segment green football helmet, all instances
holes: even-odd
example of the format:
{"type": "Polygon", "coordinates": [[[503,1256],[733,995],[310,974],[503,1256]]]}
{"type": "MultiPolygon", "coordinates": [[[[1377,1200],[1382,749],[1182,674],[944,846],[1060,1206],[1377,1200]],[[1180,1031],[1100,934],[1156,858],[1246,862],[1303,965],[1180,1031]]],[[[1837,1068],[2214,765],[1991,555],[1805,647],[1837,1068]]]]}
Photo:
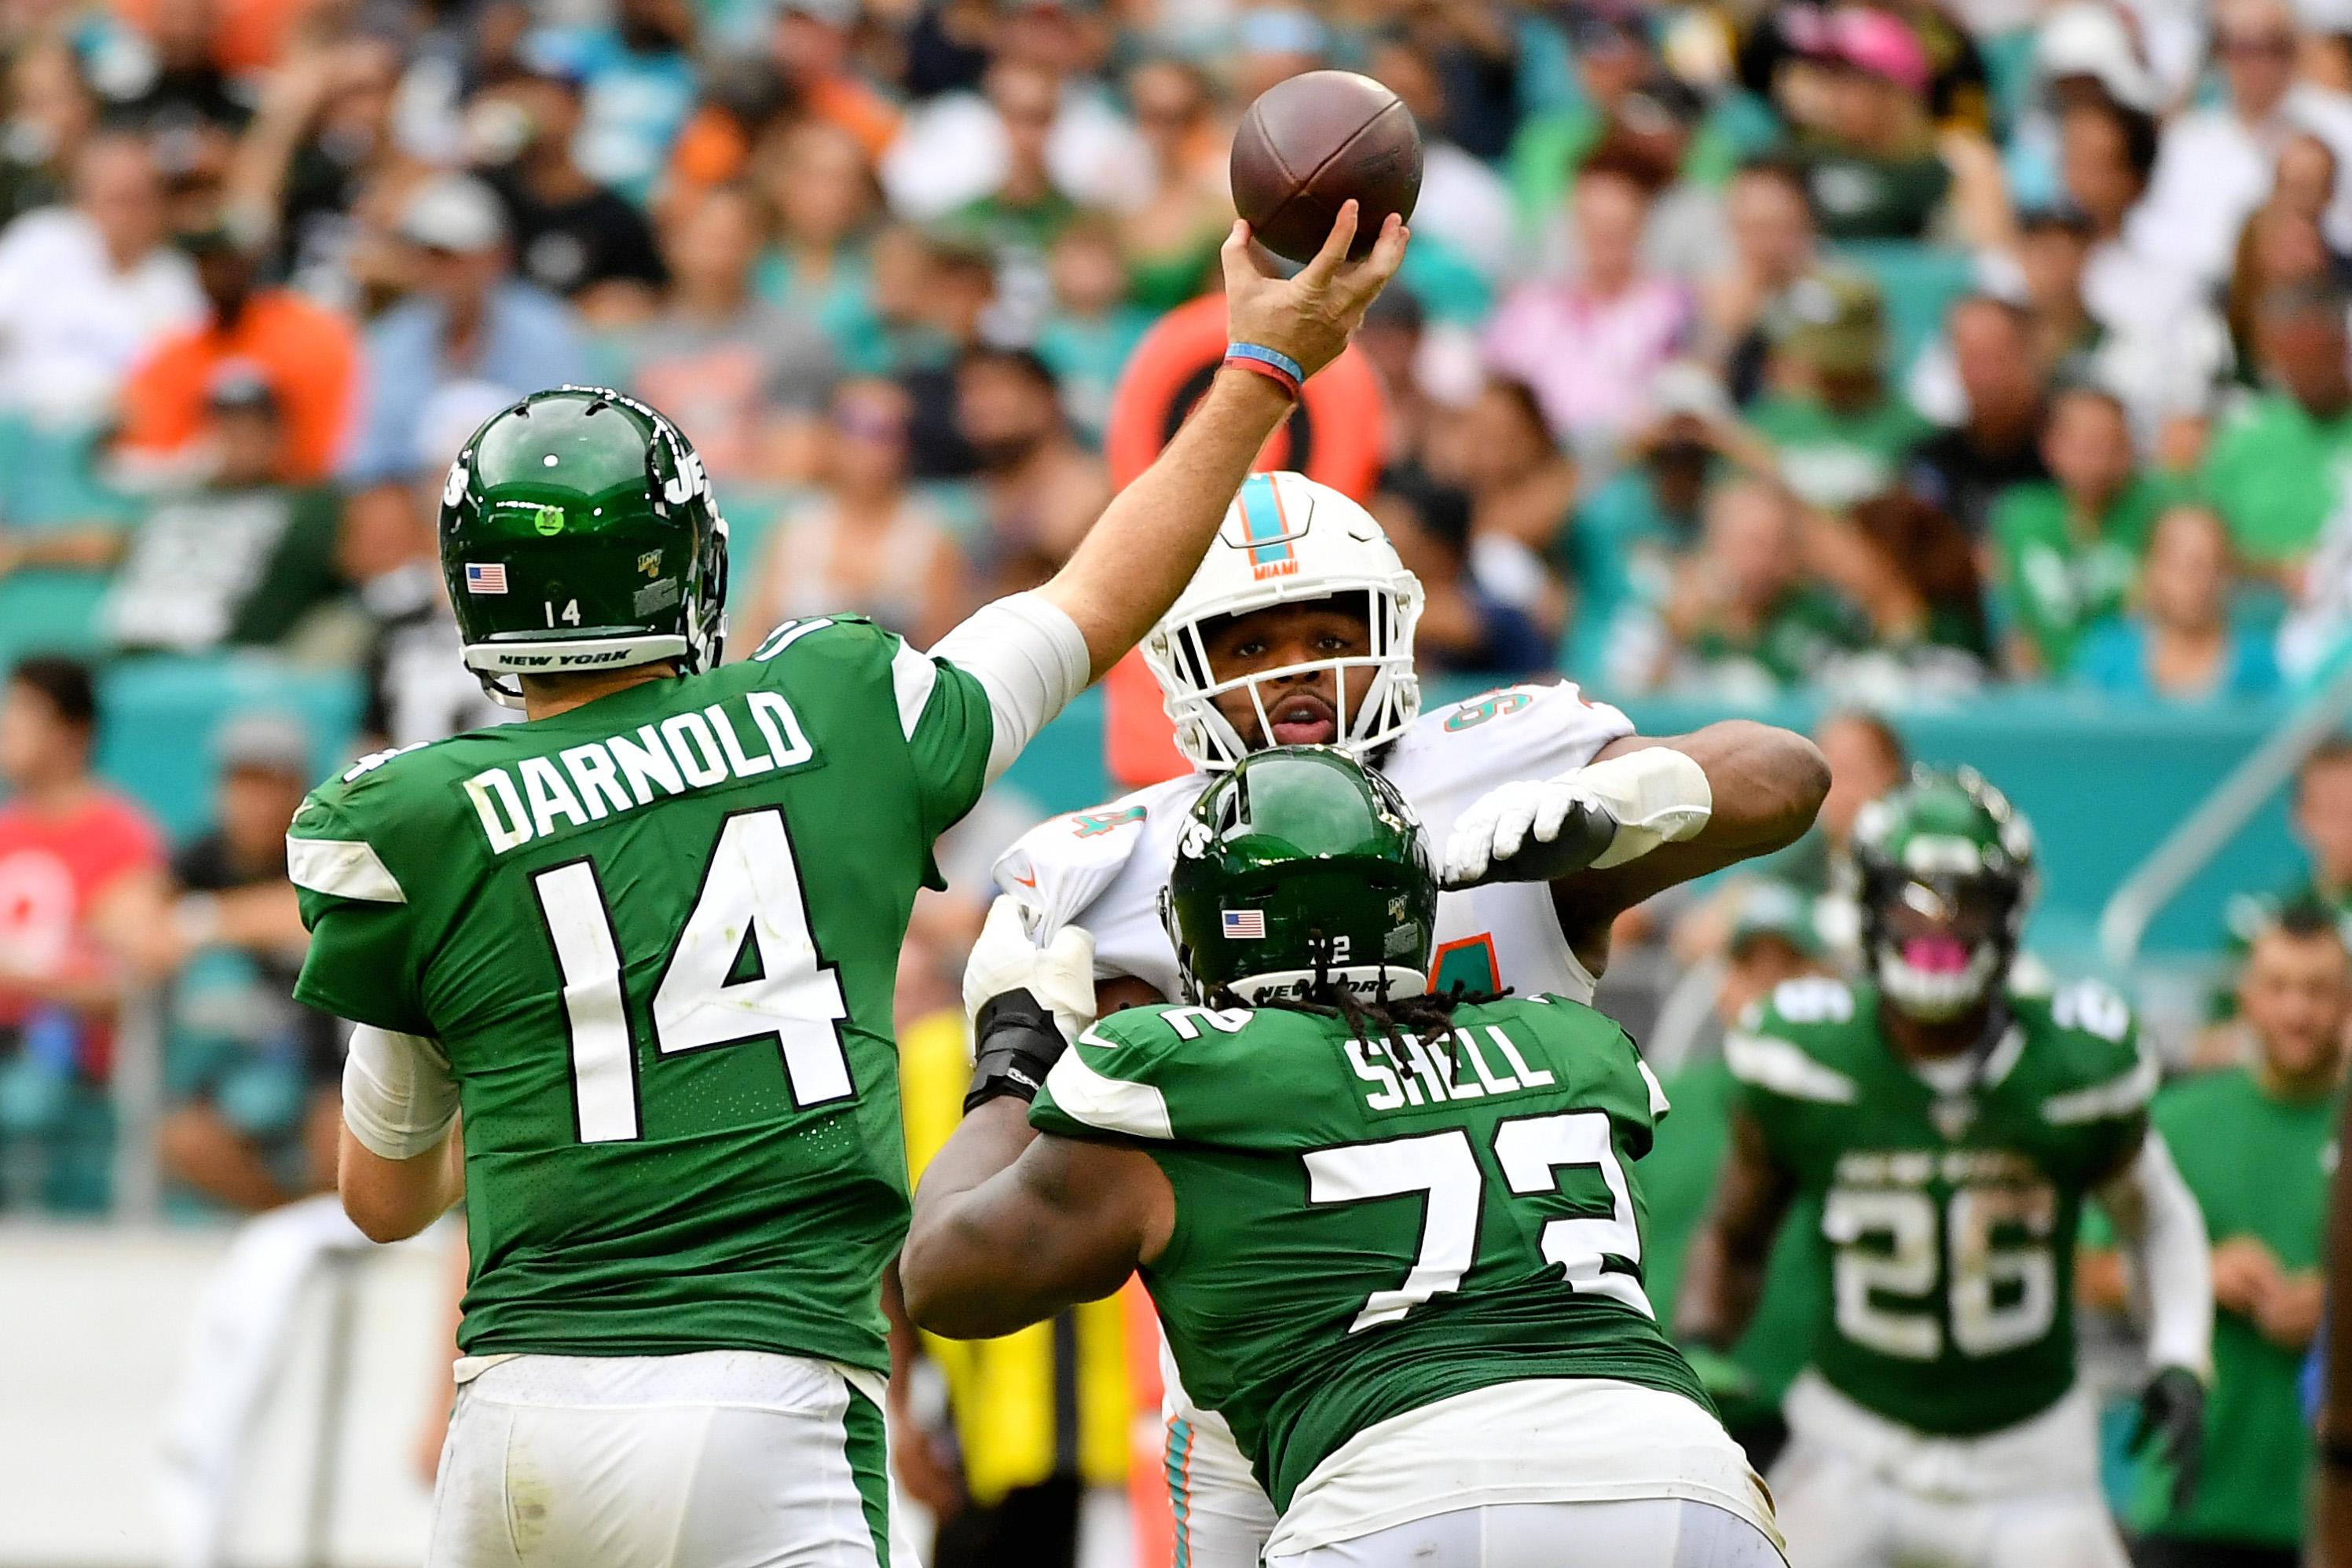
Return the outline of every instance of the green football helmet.
{"type": "Polygon", "coordinates": [[[1904,784],[1864,806],[1856,818],[1852,847],[1864,958],[1885,999],[1902,1014],[1925,1022],[1950,1021],[1976,1008],[2003,981],[2015,956],[2036,889],[2033,835],[2029,823],[2002,795],[1972,769],[1937,770],[1917,767],[1904,784]]]}
{"type": "Polygon", "coordinates": [[[1289,746],[1248,754],[1213,782],[1195,805],[1177,845],[1172,875],[1160,900],[1188,996],[1199,1004],[1229,991],[1249,1005],[1343,987],[1370,1001],[1425,992],[1438,890],[1421,826],[1402,796],[1389,781],[1330,746],[1289,746]]]}
{"type": "Polygon", "coordinates": [[[501,676],[612,669],[669,659],[689,675],[716,664],[723,651],[728,562],[727,531],[700,460],[673,422],[644,403],[609,389],[567,386],[532,395],[494,415],[471,437],[448,471],[439,515],[439,555],[468,666],[498,701],[520,707],[520,689],[501,676]]]}

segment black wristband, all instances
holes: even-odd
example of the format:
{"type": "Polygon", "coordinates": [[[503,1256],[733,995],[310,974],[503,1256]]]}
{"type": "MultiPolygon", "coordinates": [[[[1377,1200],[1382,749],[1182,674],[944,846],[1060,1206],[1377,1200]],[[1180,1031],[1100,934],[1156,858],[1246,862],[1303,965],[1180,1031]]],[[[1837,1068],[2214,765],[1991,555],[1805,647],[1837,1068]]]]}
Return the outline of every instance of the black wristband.
{"type": "Polygon", "coordinates": [[[2341,1474],[2352,1474],[2352,1439],[2329,1436],[2323,1434],[2315,1437],[2315,1446],[2316,1455],[2322,1464],[2330,1470],[2341,1474]]]}
{"type": "Polygon", "coordinates": [[[963,1104],[966,1114],[994,1098],[1010,1095],[1032,1103],[1051,1068],[1067,1046],[1049,1010],[1037,1002],[1024,987],[992,997],[981,1007],[975,1024],[974,1072],[963,1104]]]}

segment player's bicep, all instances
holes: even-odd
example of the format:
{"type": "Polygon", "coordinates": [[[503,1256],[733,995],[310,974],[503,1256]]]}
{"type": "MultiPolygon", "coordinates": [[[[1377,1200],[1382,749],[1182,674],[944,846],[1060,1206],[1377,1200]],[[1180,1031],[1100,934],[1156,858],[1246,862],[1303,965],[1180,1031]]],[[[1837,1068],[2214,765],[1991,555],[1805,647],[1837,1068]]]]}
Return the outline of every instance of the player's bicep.
{"type": "Polygon", "coordinates": [[[1750,1110],[1736,1107],[1730,1116],[1728,1146],[1719,1177],[1714,1209],[1714,1225],[1732,1257],[1759,1259],[1766,1257],[1796,1194],[1796,1180],[1772,1152],[1761,1123],[1750,1110]]]}

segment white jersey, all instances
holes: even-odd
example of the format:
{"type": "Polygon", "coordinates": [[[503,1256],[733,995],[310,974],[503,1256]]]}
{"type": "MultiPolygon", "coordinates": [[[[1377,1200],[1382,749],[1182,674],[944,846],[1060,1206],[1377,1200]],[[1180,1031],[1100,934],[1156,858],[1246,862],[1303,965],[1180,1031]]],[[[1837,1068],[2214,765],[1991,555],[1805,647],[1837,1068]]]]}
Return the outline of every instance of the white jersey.
{"type": "MultiPolygon", "coordinates": [[[[1095,937],[1097,978],[1139,978],[1170,1001],[1181,998],[1174,948],[1160,919],[1158,900],[1172,872],[1175,844],[1192,805],[1215,775],[1198,770],[1092,809],[1047,819],[1008,849],[994,868],[997,885],[1029,910],[1039,932],[1076,922],[1095,937]]],[[[1589,763],[1607,743],[1633,733],[1633,722],[1619,709],[1584,698],[1573,683],[1509,686],[1426,714],[1373,760],[1417,812],[1433,850],[1444,844],[1456,818],[1472,803],[1503,782],[1549,777],[1589,763]]],[[[1561,931],[1548,884],[1497,883],[1440,895],[1431,969],[1433,989],[1510,990],[1590,1002],[1595,983],[1561,931]]]]}

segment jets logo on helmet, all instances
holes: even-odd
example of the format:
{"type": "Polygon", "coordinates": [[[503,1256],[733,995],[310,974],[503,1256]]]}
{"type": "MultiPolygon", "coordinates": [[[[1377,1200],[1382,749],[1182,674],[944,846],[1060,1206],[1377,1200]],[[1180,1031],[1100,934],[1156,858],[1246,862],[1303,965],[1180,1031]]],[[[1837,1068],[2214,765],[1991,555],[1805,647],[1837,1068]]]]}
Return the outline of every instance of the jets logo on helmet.
{"type": "Polygon", "coordinates": [[[502,675],[622,668],[667,660],[690,674],[716,664],[724,644],[729,539],[700,459],[672,421],[642,402],[608,389],[568,386],[533,395],[499,412],[478,430],[453,464],[445,483],[439,525],[441,555],[464,645],[465,661],[499,701],[520,706],[520,691],[502,675]]]}
{"type": "Polygon", "coordinates": [[[2015,957],[2035,889],[2033,837],[2030,825],[2000,791],[1971,769],[1917,769],[1905,784],[1864,806],[1855,821],[1853,847],[1865,956],[1883,994],[1902,1014],[1927,1022],[1949,1021],[1979,1005],[2003,979],[2015,957]]]}
{"type": "Polygon", "coordinates": [[[1190,999],[1206,1005],[1228,991],[1249,1005],[1340,986],[1371,999],[1425,992],[1438,892],[1423,832],[1393,784],[1337,748],[1289,745],[1248,755],[1202,794],[1181,837],[1161,908],[1190,999]]]}
{"type": "Polygon", "coordinates": [[[1245,689],[1256,710],[1261,736],[1273,734],[1263,690],[1286,676],[1328,669],[1334,673],[1340,722],[1337,744],[1360,757],[1404,732],[1420,713],[1420,691],[1413,668],[1413,638],[1423,601],[1423,590],[1370,513],[1345,495],[1294,471],[1253,475],[1239,490],[1192,583],[1142,645],[1143,657],[1163,693],[1180,750],[1199,767],[1221,770],[1233,768],[1252,749],[1217,707],[1217,698],[1245,689]],[[1202,628],[1213,621],[1284,605],[1325,600],[1363,609],[1370,640],[1365,655],[1318,659],[1221,679],[1212,668],[1202,628]]]}

